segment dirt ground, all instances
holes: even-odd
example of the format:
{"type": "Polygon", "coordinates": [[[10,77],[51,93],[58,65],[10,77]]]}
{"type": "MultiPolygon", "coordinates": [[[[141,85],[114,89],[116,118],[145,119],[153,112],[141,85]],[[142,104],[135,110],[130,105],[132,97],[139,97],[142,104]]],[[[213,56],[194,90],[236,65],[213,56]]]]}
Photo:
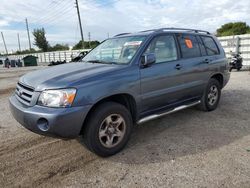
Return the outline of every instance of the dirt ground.
{"type": "Polygon", "coordinates": [[[0,68],[0,187],[127,187],[229,187],[250,188],[250,73],[246,71],[232,72],[230,82],[223,91],[220,105],[217,110],[209,113],[198,111],[194,107],[136,127],[128,145],[123,151],[116,155],[108,158],[100,158],[85,149],[80,139],[70,140],[63,140],[40,136],[22,128],[12,117],[9,110],[8,99],[14,88],[19,76],[35,68],[14,69],[8,70],[0,68]]]}

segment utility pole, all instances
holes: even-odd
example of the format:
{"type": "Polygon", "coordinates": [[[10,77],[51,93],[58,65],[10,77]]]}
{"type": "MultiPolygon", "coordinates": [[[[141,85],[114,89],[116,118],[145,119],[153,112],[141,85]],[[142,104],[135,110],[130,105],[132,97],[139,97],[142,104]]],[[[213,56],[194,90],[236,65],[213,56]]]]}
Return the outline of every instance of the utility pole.
{"type": "Polygon", "coordinates": [[[26,21],[26,25],[28,37],[29,44],[29,48],[31,51],[31,43],[29,31],[29,27],[27,18],[24,20],[26,21]]]}
{"type": "Polygon", "coordinates": [[[109,33],[108,31],[107,36],[108,40],[110,38],[109,33]]]}
{"type": "Polygon", "coordinates": [[[92,33],[88,32],[88,38],[89,44],[89,48],[91,48],[91,34],[92,33]]]}
{"type": "Polygon", "coordinates": [[[75,1],[78,17],[80,29],[81,38],[82,42],[82,48],[85,46],[83,45],[84,43],[83,31],[82,26],[80,13],[79,9],[78,0],[75,1]]]}
{"type": "Polygon", "coordinates": [[[8,51],[7,48],[4,37],[3,32],[1,32],[2,38],[4,45],[6,53],[6,55],[8,55],[8,51]]]}
{"type": "Polygon", "coordinates": [[[18,32],[17,35],[18,41],[19,51],[21,51],[20,39],[19,34],[18,32]]]}

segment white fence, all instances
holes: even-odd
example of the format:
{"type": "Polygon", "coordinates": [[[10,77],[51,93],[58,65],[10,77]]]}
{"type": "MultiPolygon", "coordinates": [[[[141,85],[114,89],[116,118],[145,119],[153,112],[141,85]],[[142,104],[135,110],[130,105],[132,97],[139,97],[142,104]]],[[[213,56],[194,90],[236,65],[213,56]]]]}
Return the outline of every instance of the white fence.
{"type": "Polygon", "coordinates": [[[231,52],[235,53],[240,52],[243,58],[243,65],[248,66],[250,66],[250,34],[247,34],[243,35],[238,35],[232,36],[220,37],[218,38],[220,41],[227,55],[227,57],[230,57],[230,52],[231,52]]]}
{"type": "Polygon", "coordinates": [[[28,55],[32,55],[38,58],[38,64],[41,65],[46,65],[50,63],[52,61],[56,62],[57,61],[62,61],[66,60],[67,62],[71,61],[72,57],[76,57],[80,52],[89,51],[89,49],[86,49],[82,50],[78,50],[60,51],[49,52],[35,53],[30,54],[16,55],[12,55],[8,56],[10,60],[13,59],[18,59],[22,60],[23,58],[24,57],[28,55]]]}

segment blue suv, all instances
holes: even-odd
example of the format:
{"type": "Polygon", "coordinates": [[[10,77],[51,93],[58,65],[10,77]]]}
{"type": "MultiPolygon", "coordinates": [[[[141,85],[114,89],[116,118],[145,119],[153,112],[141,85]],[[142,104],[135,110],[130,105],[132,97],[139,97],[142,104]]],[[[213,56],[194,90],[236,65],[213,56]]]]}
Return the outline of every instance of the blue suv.
{"type": "Polygon", "coordinates": [[[206,31],[177,28],[163,28],[155,30],[149,30],[136,33],[123,33],[106,40],[86,55],[80,62],[61,65],[29,73],[21,77],[17,85],[15,92],[9,99],[11,111],[16,120],[26,128],[36,133],[44,135],[68,138],[82,137],[87,147],[96,154],[104,157],[112,155],[120,151],[127,143],[134,125],[143,123],[192,106],[196,106],[205,111],[215,110],[220,100],[221,90],[227,83],[230,76],[228,62],[223,49],[215,36],[206,31]]]}

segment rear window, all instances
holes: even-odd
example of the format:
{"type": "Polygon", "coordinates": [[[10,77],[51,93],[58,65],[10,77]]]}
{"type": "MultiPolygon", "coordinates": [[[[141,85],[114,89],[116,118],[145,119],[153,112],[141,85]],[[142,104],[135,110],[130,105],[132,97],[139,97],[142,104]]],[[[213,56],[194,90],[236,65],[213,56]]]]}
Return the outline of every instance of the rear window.
{"type": "Polygon", "coordinates": [[[208,55],[215,55],[219,54],[219,50],[215,42],[212,37],[209,37],[204,36],[200,37],[202,38],[204,45],[208,55]]]}
{"type": "Polygon", "coordinates": [[[182,57],[185,58],[189,58],[200,57],[201,55],[199,45],[197,40],[195,36],[193,35],[189,35],[183,34],[185,35],[179,34],[177,36],[178,41],[180,45],[182,57]]]}

